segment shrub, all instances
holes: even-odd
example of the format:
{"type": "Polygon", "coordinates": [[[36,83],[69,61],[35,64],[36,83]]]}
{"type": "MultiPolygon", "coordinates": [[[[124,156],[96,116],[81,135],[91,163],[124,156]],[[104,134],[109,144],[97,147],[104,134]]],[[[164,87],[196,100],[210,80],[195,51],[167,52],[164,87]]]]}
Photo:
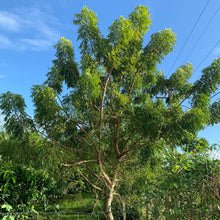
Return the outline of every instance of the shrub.
{"type": "Polygon", "coordinates": [[[8,162],[4,162],[0,161],[0,212],[6,214],[3,214],[9,216],[17,212],[29,212],[34,210],[33,202],[40,201],[47,203],[47,200],[53,196],[56,190],[56,182],[45,173],[41,170],[36,170],[31,167],[27,167],[20,165],[16,165],[8,162]]]}

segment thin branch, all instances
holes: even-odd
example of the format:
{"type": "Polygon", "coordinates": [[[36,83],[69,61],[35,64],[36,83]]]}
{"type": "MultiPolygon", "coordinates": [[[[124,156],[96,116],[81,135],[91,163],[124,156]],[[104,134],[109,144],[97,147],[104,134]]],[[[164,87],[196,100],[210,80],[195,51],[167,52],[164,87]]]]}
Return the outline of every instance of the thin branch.
{"type": "Polygon", "coordinates": [[[84,163],[83,166],[84,164],[89,171],[97,180],[97,181],[101,178],[99,176],[94,173],[92,169],[88,166],[88,163],[84,163]]]}
{"type": "MultiPolygon", "coordinates": [[[[92,52],[96,60],[99,64],[101,66],[102,65],[101,61],[100,61],[95,53],[94,48],[92,44],[90,37],[89,39],[90,44],[92,51],[92,52]]],[[[102,87],[103,89],[103,86],[102,81],[100,81],[102,87]]]]}
{"type": "MultiPolygon", "coordinates": [[[[85,130],[82,126],[79,125],[79,123],[78,122],[70,118],[59,114],[60,117],[70,120],[74,122],[78,123],[78,124],[75,125],[86,134],[86,137],[87,135],[90,140],[91,142],[90,146],[91,145],[94,143],[92,138],[90,136],[85,130]]],[[[81,122],[80,125],[81,124],[82,124],[81,122]]]]}
{"type": "Polygon", "coordinates": [[[59,114],[58,115],[58,116],[63,118],[66,119],[67,119],[75,123],[87,126],[88,127],[93,127],[89,124],[84,122],[81,122],[81,121],[70,118],[70,117],[59,114]]]}
{"type": "Polygon", "coordinates": [[[80,165],[84,163],[95,162],[97,161],[95,160],[86,160],[78,162],[72,164],[68,164],[64,163],[62,165],[66,167],[75,166],[76,165],[80,165]]]}
{"type": "Polygon", "coordinates": [[[139,70],[143,64],[142,62],[141,66],[140,64],[136,71],[134,75],[130,89],[128,93],[128,97],[129,97],[133,89],[134,84],[138,73],[139,71],[139,70]]]}
{"type": "Polygon", "coordinates": [[[131,137],[129,137],[126,141],[122,149],[121,153],[123,154],[123,153],[127,147],[129,142],[131,139],[131,137]]]}
{"type": "Polygon", "coordinates": [[[114,120],[114,132],[113,141],[115,153],[116,153],[118,158],[119,158],[120,154],[120,152],[118,146],[119,132],[119,121],[118,120],[114,120]]]}
{"type": "MultiPolygon", "coordinates": [[[[63,148],[64,149],[70,152],[75,151],[83,152],[85,151],[73,149],[71,147],[71,149],[64,145],[58,142],[52,138],[40,131],[36,129],[27,127],[27,126],[22,123],[22,124],[25,128],[29,129],[34,132],[38,133],[45,137],[45,138],[50,140],[51,142],[56,144],[63,148]]],[[[19,118],[18,114],[15,115],[19,118]]]]}
{"type": "Polygon", "coordinates": [[[109,70],[107,77],[103,91],[101,104],[100,113],[100,121],[99,125],[100,135],[100,141],[101,139],[101,133],[102,125],[103,111],[105,96],[108,83],[113,69],[113,65],[110,71],[109,70]]]}
{"type": "Polygon", "coordinates": [[[126,220],[126,203],[125,202],[120,195],[120,194],[115,192],[114,195],[116,195],[119,199],[120,204],[121,202],[122,212],[123,220],[126,220]]]}
{"type": "Polygon", "coordinates": [[[100,151],[98,154],[98,165],[101,173],[104,178],[108,183],[110,185],[112,185],[112,182],[108,176],[105,172],[102,167],[100,155],[100,151]]]}
{"type": "Polygon", "coordinates": [[[126,151],[121,154],[121,159],[123,157],[128,153],[134,149],[139,141],[143,138],[144,135],[141,136],[141,137],[137,139],[131,147],[126,151]]]}
{"type": "Polygon", "coordinates": [[[90,184],[93,188],[98,190],[102,192],[103,190],[99,187],[90,182],[82,173],[78,168],[79,175],[80,174],[86,182],[90,184]]]}
{"type": "MultiPolygon", "coordinates": [[[[70,164],[71,165],[69,166],[73,165],[77,166],[78,165],[82,165],[80,164],[85,165],[86,169],[88,169],[91,174],[96,178],[97,178],[98,181],[99,177],[99,176],[96,175],[93,171],[88,165],[89,162],[96,162],[96,160],[86,160],[88,161],[84,160],[83,162],[82,158],[79,154],[76,153],[76,154],[82,161],[76,162],[74,164],[70,164]]],[[[63,165],[66,166],[64,165],[68,166],[69,164],[67,164],[63,165]]]]}
{"type": "Polygon", "coordinates": [[[85,151],[80,150],[71,148],[71,149],[67,147],[67,146],[60,143],[55,140],[47,135],[40,131],[35,129],[30,128],[28,128],[34,132],[36,132],[40,134],[45,137],[45,138],[49,140],[53,143],[60,146],[61,147],[66,150],[70,152],[74,151],[78,152],[76,151],[86,153],[85,151]]]}
{"type": "Polygon", "coordinates": [[[96,201],[93,207],[93,210],[90,216],[90,220],[91,219],[95,212],[95,208],[97,207],[98,203],[98,194],[96,193],[95,192],[96,196],[96,201]]]}
{"type": "Polygon", "coordinates": [[[101,172],[103,176],[110,185],[112,185],[112,183],[108,176],[107,175],[104,171],[102,167],[101,160],[101,141],[102,131],[101,133],[102,127],[103,112],[105,96],[107,87],[111,74],[111,73],[113,69],[113,65],[111,69],[108,73],[107,77],[103,91],[101,104],[100,113],[99,131],[99,148],[98,153],[97,157],[98,156],[97,160],[100,171],[101,172]]]}
{"type": "Polygon", "coordinates": [[[58,95],[57,93],[56,95],[57,97],[63,109],[64,109],[64,107],[62,101],[58,95]]]}
{"type": "Polygon", "coordinates": [[[180,173],[184,168],[185,167],[181,167],[176,173],[176,175],[180,173]]]}
{"type": "Polygon", "coordinates": [[[99,64],[100,65],[102,65],[101,61],[100,61],[95,53],[94,48],[92,44],[90,37],[89,39],[90,44],[92,51],[92,52],[96,60],[99,64]]]}
{"type": "Polygon", "coordinates": [[[93,106],[100,112],[100,110],[93,102],[93,106]]]}
{"type": "Polygon", "coordinates": [[[182,100],[179,104],[166,115],[164,116],[167,117],[168,117],[180,107],[183,102],[187,100],[190,96],[192,94],[189,95],[182,100]]]}

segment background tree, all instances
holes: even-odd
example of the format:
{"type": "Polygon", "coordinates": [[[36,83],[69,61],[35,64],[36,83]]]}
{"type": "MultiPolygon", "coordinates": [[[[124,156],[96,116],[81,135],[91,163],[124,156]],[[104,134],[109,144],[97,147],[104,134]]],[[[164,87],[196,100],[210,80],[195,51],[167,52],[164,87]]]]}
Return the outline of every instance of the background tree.
{"type": "Polygon", "coordinates": [[[152,35],[147,45],[143,45],[143,39],[151,24],[150,15],[147,8],[143,6],[137,6],[127,19],[122,16],[115,20],[109,28],[109,33],[106,37],[102,35],[98,26],[98,19],[95,13],[86,7],[82,9],[80,14],[76,14],[74,24],[78,26],[78,38],[80,45],[81,60],[79,65],[74,61],[74,52],[71,42],[63,37],[59,41],[55,46],[56,50],[56,58],[44,84],[33,86],[32,91],[32,96],[35,107],[33,120],[26,114],[24,101],[22,97],[8,92],[0,96],[0,106],[5,116],[5,126],[8,132],[21,136],[29,130],[36,131],[50,142],[68,151],[70,156],[65,165],[74,165],[79,173],[84,179],[105,201],[105,212],[108,219],[113,219],[112,204],[114,198],[124,203],[123,199],[120,194],[120,187],[126,180],[125,175],[128,170],[131,174],[139,169],[139,158],[143,158],[143,163],[149,163],[161,148],[189,147],[193,149],[198,143],[204,144],[197,137],[198,132],[206,126],[218,123],[220,119],[220,102],[211,103],[210,98],[220,84],[220,58],[214,60],[212,64],[202,71],[202,77],[193,83],[188,82],[193,73],[193,67],[189,63],[180,67],[167,79],[162,72],[157,69],[157,65],[172,51],[175,44],[175,36],[170,29],[166,29],[152,35]],[[190,107],[184,110],[181,105],[186,101],[190,107]]]}
{"type": "Polygon", "coordinates": [[[69,167],[64,166],[66,158],[69,158],[68,152],[64,151],[61,151],[59,147],[54,144],[50,143],[43,138],[36,132],[26,132],[23,136],[18,138],[12,135],[8,135],[4,132],[0,132],[0,159],[5,162],[9,162],[15,165],[13,166],[21,165],[27,167],[31,167],[37,170],[41,169],[56,181],[56,189],[53,193],[53,196],[58,197],[62,196],[67,193],[75,192],[85,187],[79,175],[72,169],[68,169],[69,167]]]}
{"type": "Polygon", "coordinates": [[[157,171],[151,179],[147,178],[150,182],[146,188],[146,193],[142,198],[148,208],[148,217],[155,219],[163,219],[167,217],[174,219],[210,219],[208,218],[218,219],[219,215],[219,208],[220,194],[219,190],[220,186],[219,178],[220,172],[220,161],[209,157],[211,156],[197,145],[197,150],[193,152],[180,154],[180,153],[169,150],[165,152],[165,160],[157,167],[157,171]]]}

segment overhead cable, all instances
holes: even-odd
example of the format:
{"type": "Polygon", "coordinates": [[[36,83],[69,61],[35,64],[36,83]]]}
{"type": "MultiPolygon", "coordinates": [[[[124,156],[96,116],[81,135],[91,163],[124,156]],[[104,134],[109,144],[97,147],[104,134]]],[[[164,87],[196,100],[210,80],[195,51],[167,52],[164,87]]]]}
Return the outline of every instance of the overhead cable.
{"type": "Polygon", "coordinates": [[[218,95],[219,93],[220,95],[220,91],[216,93],[212,96],[209,98],[211,99],[218,95]]]}
{"type": "Polygon", "coordinates": [[[195,69],[194,72],[196,72],[201,65],[207,58],[217,46],[220,42],[220,40],[217,41],[217,42],[207,54],[204,58],[195,69]]]}
{"type": "Polygon", "coordinates": [[[209,2],[211,1],[209,0],[208,0],[201,12],[191,31],[188,36],[181,49],[179,53],[173,63],[169,71],[168,77],[169,76],[173,68],[181,54],[186,45],[189,40],[199,21],[204,12],[207,7],[209,2]]]}
{"type": "Polygon", "coordinates": [[[186,56],[185,61],[187,61],[190,55],[191,55],[195,48],[198,44],[204,34],[210,25],[216,15],[220,8],[220,6],[219,6],[213,15],[204,29],[202,33],[196,41],[196,42],[193,47],[190,51],[188,55],[186,56]]]}

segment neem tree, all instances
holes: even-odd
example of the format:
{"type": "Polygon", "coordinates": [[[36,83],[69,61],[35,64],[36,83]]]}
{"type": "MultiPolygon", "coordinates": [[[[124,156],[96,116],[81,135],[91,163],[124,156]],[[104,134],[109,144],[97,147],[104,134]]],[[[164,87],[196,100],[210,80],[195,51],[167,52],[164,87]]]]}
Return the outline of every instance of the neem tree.
{"type": "Polygon", "coordinates": [[[202,77],[193,83],[188,82],[192,75],[193,68],[191,64],[187,64],[180,67],[167,79],[162,72],[157,70],[157,65],[172,51],[175,44],[175,36],[170,29],[166,29],[152,35],[148,44],[143,47],[143,39],[151,24],[150,15],[147,7],[139,6],[130,14],[128,19],[121,17],[113,22],[109,29],[108,37],[101,35],[96,14],[84,6],[80,14],[76,14],[74,24],[78,26],[78,39],[80,43],[81,61],[78,65],[74,60],[74,52],[71,42],[63,37],[59,41],[55,46],[56,50],[56,58],[44,84],[33,86],[32,91],[32,96],[35,107],[34,117],[32,120],[25,112],[25,103],[22,97],[8,92],[1,95],[0,102],[2,111],[5,116],[5,124],[7,131],[19,135],[28,130],[37,131],[55,144],[70,152],[71,162],[83,178],[89,184],[105,198],[105,212],[108,219],[113,219],[112,208],[113,197],[122,201],[118,188],[124,180],[125,171],[129,169],[131,174],[134,165],[136,173],[140,156],[149,162],[151,155],[155,155],[161,147],[180,147],[193,149],[196,145],[206,144],[205,141],[197,138],[197,133],[206,126],[218,123],[220,119],[220,102],[210,103],[210,97],[216,90],[220,82],[220,59],[216,59],[212,64],[202,71],[202,77]],[[188,108],[182,108],[183,102],[187,102],[188,108]]]}

